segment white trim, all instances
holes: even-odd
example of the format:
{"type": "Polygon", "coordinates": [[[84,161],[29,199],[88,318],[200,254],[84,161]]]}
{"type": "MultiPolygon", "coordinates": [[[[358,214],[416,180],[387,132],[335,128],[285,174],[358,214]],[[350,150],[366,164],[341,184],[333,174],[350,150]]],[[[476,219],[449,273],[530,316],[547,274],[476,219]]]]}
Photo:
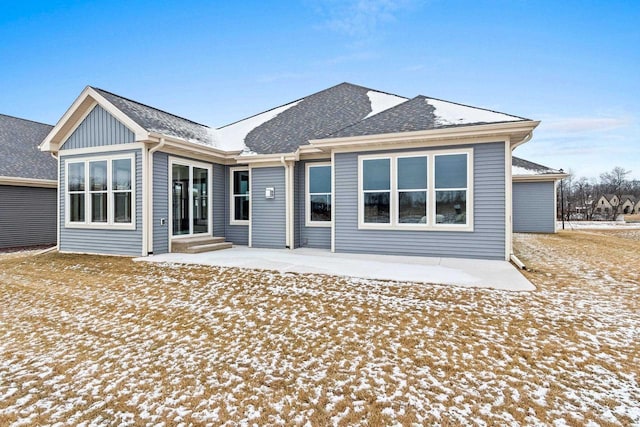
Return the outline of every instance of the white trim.
{"type": "Polygon", "coordinates": [[[213,212],[212,205],[212,182],[213,168],[211,164],[188,159],[169,156],[168,161],[168,168],[169,184],[168,189],[169,207],[169,241],[184,238],[196,237],[200,236],[213,235],[213,220],[212,216],[213,212]],[[189,186],[188,190],[189,198],[189,233],[177,235],[173,235],[173,179],[172,172],[174,164],[189,167],[189,186]],[[193,167],[207,170],[207,231],[203,233],[193,233],[193,167]]]}
{"type": "Polygon", "coordinates": [[[552,174],[528,175],[512,175],[512,181],[517,182],[529,181],[532,182],[558,181],[567,177],[568,177],[568,174],[560,173],[556,173],[552,174]]]}
{"type": "Polygon", "coordinates": [[[252,170],[253,168],[251,164],[248,168],[249,176],[249,210],[248,233],[248,247],[252,247],[252,229],[253,209],[253,204],[251,195],[252,191],[252,170]]]}
{"type": "MultiPolygon", "coordinates": [[[[434,150],[424,151],[400,152],[362,155],[358,156],[358,229],[369,230],[394,230],[417,231],[446,231],[469,232],[474,231],[474,206],[473,202],[474,188],[473,148],[462,148],[460,149],[434,150]],[[449,188],[438,190],[435,186],[435,160],[437,156],[446,155],[456,155],[463,154],[467,156],[467,187],[458,189],[466,191],[466,224],[442,224],[436,223],[436,206],[435,199],[437,191],[457,191],[449,188]],[[399,224],[398,219],[398,209],[397,158],[421,157],[427,157],[428,182],[427,191],[427,223],[411,224],[399,224]],[[390,212],[390,223],[364,223],[363,160],[390,159],[390,186],[389,190],[390,212]]],[[[386,189],[379,192],[386,192],[386,189]]]]}
{"type": "Polygon", "coordinates": [[[250,168],[245,166],[238,167],[233,167],[229,168],[229,225],[249,225],[252,217],[251,208],[251,175],[250,168]],[[249,173],[248,191],[249,201],[249,220],[235,220],[235,205],[234,182],[234,171],[248,171],[249,173]]]}
{"type": "MultiPolygon", "coordinates": [[[[309,169],[313,167],[328,167],[332,168],[331,162],[309,162],[305,164],[305,227],[331,227],[333,222],[333,186],[331,187],[331,191],[328,193],[331,197],[331,204],[332,208],[331,213],[331,221],[312,221],[311,218],[310,206],[309,177],[309,169]]],[[[333,173],[331,168],[330,181],[330,186],[332,181],[333,173]]]]}
{"type": "Polygon", "coordinates": [[[336,199],[335,194],[336,196],[335,175],[335,153],[332,149],[331,154],[331,178],[332,200],[332,210],[331,233],[331,252],[335,253],[336,248],[335,241],[335,237],[336,231],[335,227],[336,221],[332,219],[336,217],[336,199]]]}
{"type": "Polygon", "coordinates": [[[505,174],[504,172],[505,186],[505,260],[509,262],[512,252],[513,254],[512,244],[513,222],[512,218],[513,214],[512,212],[513,208],[512,195],[513,188],[512,171],[512,149],[509,141],[505,141],[504,153],[505,161],[505,174]]]}
{"type": "Polygon", "coordinates": [[[65,228],[101,229],[120,230],[136,230],[136,196],[137,186],[143,184],[137,182],[136,171],[136,153],[127,153],[125,154],[116,154],[76,158],[68,159],[64,159],[65,165],[64,195],[65,199],[65,228]],[[113,160],[129,159],[131,163],[131,223],[116,223],[113,218],[115,210],[114,197],[114,192],[112,186],[112,174],[113,160]],[[107,163],[107,171],[106,175],[107,185],[107,222],[91,222],[91,192],[89,183],[90,179],[90,163],[103,161],[107,163]],[[85,214],[84,222],[70,222],[70,197],[68,189],[69,164],[83,163],[84,167],[84,178],[85,182],[83,192],[73,192],[84,194],[85,214]]]}
{"type": "Polygon", "coordinates": [[[20,186],[31,187],[53,188],[57,188],[58,184],[57,180],[42,179],[28,178],[16,177],[4,176],[0,176],[0,185],[20,186]]]}
{"type": "Polygon", "coordinates": [[[553,201],[554,201],[553,215],[554,233],[558,233],[557,216],[557,190],[559,181],[554,181],[553,201]]]}
{"type": "Polygon", "coordinates": [[[145,144],[141,142],[136,142],[132,143],[127,143],[93,147],[79,148],[77,149],[61,150],[59,154],[63,156],[81,155],[90,154],[111,153],[117,151],[139,150],[145,148],[145,144]]]}
{"type": "Polygon", "coordinates": [[[145,146],[141,151],[141,156],[142,172],[141,176],[142,194],[142,245],[141,256],[147,256],[148,254],[149,241],[148,218],[149,211],[148,210],[148,199],[149,195],[148,188],[149,183],[148,176],[148,150],[145,146]]]}

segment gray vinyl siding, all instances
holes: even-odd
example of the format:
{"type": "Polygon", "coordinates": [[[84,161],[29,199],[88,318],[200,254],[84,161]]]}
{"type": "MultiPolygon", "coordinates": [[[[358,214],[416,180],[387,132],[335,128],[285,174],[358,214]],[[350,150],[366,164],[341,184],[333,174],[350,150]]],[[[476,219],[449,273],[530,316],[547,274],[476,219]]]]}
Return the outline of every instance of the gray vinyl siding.
{"type": "Polygon", "coordinates": [[[130,143],[135,142],[135,134],[105,110],[101,106],[97,105],[62,145],[63,150],[83,148],[130,143]]]}
{"type": "MultiPolygon", "coordinates": [[[[331,249],[331,227],[306,227],[306,164],[314,162],[302,161],[296,164],[295,177],[295,228],[297,236],[296,240],[297,246],[314,248],[327,249],[331,249]]],[[[325,162],[330,159],[320,161],[325,162]]]]}
{"type": "Polygon", "coordinates": [[[225,240],[237,245],[248,245],[248,231],[249,229],[248,225],[230,225],[230,169],[227,165],[224,172],[224,207],[225,240]]]}
{"type": "Polygon", "coordinates": [[[528,232],[551,233],[555,233],[555,182],[517,182],[513,183],[513,232],[528,232]]]}
{"type": "Polygon", "coordinates": [[[251,195],[252,199],[251,206],[251,246],[259,248],[285,248],[286,233],[285,216],[286,203],[285,184],[285,167],[268,167],[266,168],[253,168],[251,172],[251,195]],[[275,187],[275,199],[265,199],[265,191],[266,187],[275,187]]]}
{"type": "MultiPolygon", "coordinates": [[[[358,155],[371,153],[344,153],[335,155],[335,201],[334,205],[335,237],[335,248],[337,252],[347,252],[446,257],[505,259],[505,147],[503,142],[453,147],[439,147],[439,149],[473,147],[474,171],[474,232],[382,230],[358,230],[358,155]]],[[[408,151],[429,151],[428,150],[399,150],[393,152],[408,151]]]]}
{"type": "Polygon", "coordinates": [[[168,157],[167,153],[157,152],[153,154],[153,250],[154,254],[168,253],[169,249],[169,193],[168,185],[169,178],[168,161],[168,157]],[[164,224],[161,223],[164,218],[164,224]]]}
{"type": "Polygon", "coordinates": [[[212,190],[213,204],[213,235],[219,237],[225,237],[225,211],[227,211],[227,204],[225,196],[225,173],[226,169],[224,165],[218,164],[213,164],[213,186],[212,190]]]}
{"type": "Polygon", "coordinates": [[[56,195],[57,190],[53,188],[46,188],[0,185],[0,224],[0,248],[55,244],[57,236],[56,223],[57,214],[56,195]]]}
{"type": "Polygon", "coordinates": [[[124,151],[112,151],[107,154],[118,154],[135,153],[135,216],[136,228],[132,230],[93,229],[83,228],[65,228],[66,209],[65,200],[65,169],[66,162],[72,159],[77,160],[91,156],[84,155],[64,156],[61,151],[59,175],[60,179],[60,235],[59,250],[66,252],[92,253],[140,256],[142,252],[142,158],[140,150],[128,150],[124,151]]]}

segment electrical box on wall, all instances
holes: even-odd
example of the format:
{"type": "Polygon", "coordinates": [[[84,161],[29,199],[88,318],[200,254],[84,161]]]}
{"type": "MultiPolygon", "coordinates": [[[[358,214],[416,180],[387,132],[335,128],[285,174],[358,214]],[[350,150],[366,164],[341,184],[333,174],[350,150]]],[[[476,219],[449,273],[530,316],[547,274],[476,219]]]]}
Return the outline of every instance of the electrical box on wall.
{"type": "Polygon", "coordinates": [[[274,199],[275,197],[275,188],[273,187],[269,187],[265,188],[265,198],[268,199],[274,199]]]}

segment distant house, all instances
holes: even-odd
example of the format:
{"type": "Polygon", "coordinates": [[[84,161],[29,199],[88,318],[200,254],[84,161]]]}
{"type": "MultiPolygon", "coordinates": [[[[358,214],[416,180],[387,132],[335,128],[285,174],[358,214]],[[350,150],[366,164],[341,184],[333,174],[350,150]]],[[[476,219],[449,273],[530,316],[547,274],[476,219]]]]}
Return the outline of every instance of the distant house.
{"type": "Polygon", "coordinates": [[[621,202],[619,209],[619,213],[626,214],[630,214],[634,212],[634,210],[636,203],[636,198],[632,195],[624,195],[620,198],[621,202]]]}
{"type": "Polygon", "coordinates": [[[522,223],[517,229],[554,232],[551,222],[557,171],[522,173],[512,188],[512,150],[530,139],[539,121],[423,96],[407,98],[351,84],[343,83],[217,129],[212,128],[97,88],[87,87],[42,142],[41,149],[59,155],[59,249],[64,252],[76,252],[145,255],[181,250],[199,251],[224,247],[225,243],[264,248],[310,247],[345,252],[496,259],[509,259],[512,252],[512,214],[514,196],[522,207],[525,199],[534,200],[539,212],[528,208],[514,216],[522,223]]]}
{"type": "Polygon", "coordinates": [[[636,214],[640,214],[640,198],[638,198],[634,207],[633,213],[634,212],[636,214]]]}
{"type": "Polygon", "coordinates": [[[554,169],[535,163],[514,156],[512,169],[513,179],[513,232],[529,232],[552,233],[556,231],[557,200],[557,182],[567,176],[563,171],[554,169]]]}
{"type": "Polygon", "coordinates": [[[613,194],[605,194],[600,197],[597,202],[594,210],[596,214],[601,214],[608,215],[612,213],[614,208],[618,206],[619,200],[617,196],[613,194]]]}
{"type": "Polygon", "coordinates": [[[57,162],[50,154],[39,151],[38,146],[53,127],[49,125],[0,114],[0,248],[19,247],[52,244],[56,242],[56,227],[57,207],[56,203],[57,181],[57,162]]]}

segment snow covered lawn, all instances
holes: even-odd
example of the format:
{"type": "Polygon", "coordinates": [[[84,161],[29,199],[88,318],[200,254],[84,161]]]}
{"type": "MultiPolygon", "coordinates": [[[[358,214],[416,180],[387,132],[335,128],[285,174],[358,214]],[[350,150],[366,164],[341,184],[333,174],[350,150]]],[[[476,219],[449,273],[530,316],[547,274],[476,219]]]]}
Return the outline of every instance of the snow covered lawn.
{"type": "Polygon", "coordinates": [[[640,259],[637,234],[632,230],[600,231],[569,231],[558,235],[516,235],[517,254],[533,271],[526,273],[538,290],[524,293],[445,286],[375,281],[230,268],[136,263],[126,258],[52,254],[0,257],[0,425],[15,424],[132,424],[295,425],[475,424],[640,425],[640,302],[640,259]]]}

